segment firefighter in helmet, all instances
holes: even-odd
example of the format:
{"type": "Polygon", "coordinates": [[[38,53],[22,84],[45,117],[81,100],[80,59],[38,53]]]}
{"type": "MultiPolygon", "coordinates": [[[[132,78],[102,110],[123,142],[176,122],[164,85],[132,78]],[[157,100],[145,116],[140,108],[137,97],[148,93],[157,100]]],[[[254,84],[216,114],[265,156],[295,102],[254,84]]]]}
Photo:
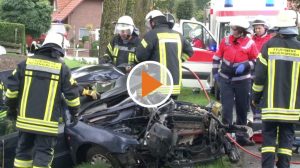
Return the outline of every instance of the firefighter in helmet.
{"type": "Polygon", "coordinates": [[[157,10],[153,10],[148,13],[145,18],[146,22],[145,24],[148,31],[137,48],[137,61],[141,62],[144,61],[155,61],[159,62],[167,67],[171,73],[173,78],[174,84],[172,95],[175,100],[180,93],[182,76],[181,75],[182,70],[181,65],[182,60],[185,60],[190,57],[193,53],[191,45],[184,39],[182,35],[175,31],[171,29],[171,26],[166,17],[161,11],[157,10]]]}
{"type": "Polygon", "coordinates": [[[65,53],[63,48],[65,39],[63,35],[56,33],[49,33],[46,37],[41,49],[36,50],[35,55],[18,64],[17,67],[7,79],[6,104],[9,108],[7,112],[8,116],[16,120],[16,126],[19,131],[19,136],[14,163],[14,167],[19,168],[34,167],[32,168],[46,167],[50,167],[53,157],[54,151],[54,147],[57,141],[59,119],[62,107],[61,106],[62,99],[64,99],[67,105],[73,121],[75,120],[78,109],[80,105],[79,93],[76,81],[71,76],[69,68],[65,65],[61,59],[65,53]]]}
{"type": "Polygon", "coordinates": [[[298,18],[299,14],[295,11],[289,10],[279,11],[277,22],[274,26],[277,28],[277,35],[269,40],[262,48],[261,53],[258,58],[255,68],[255,78],[253,88],[253,104],[256,105],[260,103],[262,106],[262,131],[263,141],[261,150],[262,156],[262,168],[273,168],[275,161],[275,154],[277,153],[278,160],[276,166],[280,168],[286,168],[290,167],[289,161],[290,163],[292,152],[292,146],[294,138],[294,123],[299,123],[300,109],[300,87],[299,83],[300,55],[300,43],[296,38],[298,34],[298,18]]]}
{"type": "MultiPolygon", "coordinates": [[[[233,124],[233,109],[234,103],[236,106],[236,124],[243,125],[247,125],[247,113],[249,109],[249,96],[251,80],[251,76],[250,72],[253,70],[255,61],[258,54],[258,51],[253,40],[246,35],[249,33],[249,22],[243,18],[238,18],[230,22],[231,34],[230,36],[224,38],[221,42],[218,50],[213,57],[213,71],[214,79],[218,82],[220,89],[221,97],[221,101],[223,109],[222,114],[222,119],[224,123],[229,124],[233,124]]],[[[245,146],[254,145],[254,142],[250,141],[248,135],[242,132],[238,132],[236,135],[236,139],[239,144],[245,146]]]]}
{"type": "Polygon", "coordinates": [[[139,42],[140,42],[138,29],[136,28],[133,21],[131,17],[124,15],[126,16],[121,16],[118,20],[115,26],[115,30],[114,33],[115,35],[112,40],[107,46],[107,50],[106,51],[105,56],[109,56],[112,61],[113,64],[117,66],[124,63],[132,64],[136,63],[136,48],[139,42]]]}

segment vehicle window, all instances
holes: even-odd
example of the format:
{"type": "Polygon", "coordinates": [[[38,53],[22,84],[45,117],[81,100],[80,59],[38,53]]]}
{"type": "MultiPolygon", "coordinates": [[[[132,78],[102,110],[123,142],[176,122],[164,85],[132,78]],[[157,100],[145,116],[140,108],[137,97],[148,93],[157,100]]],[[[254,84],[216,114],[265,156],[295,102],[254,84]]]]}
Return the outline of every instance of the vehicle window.
{"type": "Polygon", "coordinates": [[[216,42],[209,32],[205,29],[205,27],[199,24],[195,23],[183,23],[183,36],[190,42],[193,47],[213,51],[217,50],[216,49],[216,42]]]}
{"type": "Polygon", "coordinates": [[[227,23],[221,23],[220,26],[220,35],[218,40],[219,40],[220,43],[221,41],[224,37],[226,37],[230,35],[230,29],[229,22],[225,22],[227,23]]]}

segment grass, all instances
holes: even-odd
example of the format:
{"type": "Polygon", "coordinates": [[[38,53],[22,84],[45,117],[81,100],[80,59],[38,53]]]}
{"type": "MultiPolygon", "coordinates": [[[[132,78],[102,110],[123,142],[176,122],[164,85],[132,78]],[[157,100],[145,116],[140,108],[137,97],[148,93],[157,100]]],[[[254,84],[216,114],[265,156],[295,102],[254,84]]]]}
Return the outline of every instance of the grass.
{"type": "MultiPolygon", "coordinates": [[[[192,89],[190,88],[182,88],[181,90],[181,94],[179,95],[178,100],[183,101],[190,102],[196,104],[203,105],[207,105],[209,102],[206,97],[204,92],[202,91],[199,92],[201,93],[194,93],[192,89]]],[[[213,100],[215,99],[209,94],[209,97],[213,100]]]]}
{"type": "MultiPolygon", "coordinates": [[[[227,158],[222,158],[210,163],[204,163],[195,167],[196,168],[229,168],[233,166],[230,163],[227,158]]],[[[89,164],[86,163],[79,165],[74,168],[108,168],[108,166],[104,164],[100,163],[99,163],[95,165],[91,165],[89,164]]],[[[165,168],[167,168],[166,166],[165,168]]]]}
{"type": "Polygon", "coordinates": [[[79,67],[84,65],[86,65],[80,62],[75,60],[65,59],[64,60],[67,66],[71,69],[72,68],[79,67]]]}

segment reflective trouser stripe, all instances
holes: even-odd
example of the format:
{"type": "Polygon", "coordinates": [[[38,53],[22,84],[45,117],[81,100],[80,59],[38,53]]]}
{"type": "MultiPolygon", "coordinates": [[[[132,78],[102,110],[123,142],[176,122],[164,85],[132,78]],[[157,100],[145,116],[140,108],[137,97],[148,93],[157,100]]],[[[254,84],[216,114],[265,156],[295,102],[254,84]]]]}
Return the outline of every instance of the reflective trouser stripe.
{"type": "Polygon", "coordinates": [[[268,153],[266,152],[271,153],[275,153],[276,149],[276,147],[272,146],[266,146],[261,148],[261,153],[268,153]]]}
{"type": "Polygon", "coordinates": [[[14,162],[14,166],[16,167],[23,168],[32,167],[33,160],[24,160],[16,159],[15,157],[14,162]]]}
{"type": "Polygon", "coordinates": [[[6,118],[7,114],[7,111],[0,111],[0,121],[6,118]]]}
{"type": "Polygon", "coordinates": [[[292,156],[292,150],[291,149],[283,148],[278,148],[278,149],[277,153],[286,155],[291,156],[292,156]]]}
{"type": "Polygon", "coordinates": [[[252,87],[252,89],[256,92],[262,92],[264,87],[264,85],[257,85],[254,83],[252,87]]]}
{"type": "Polygon", "coordinates": [[[13,91],[9,89],[7,89],[6,92],[6,97],[13,99],[13,98],[17,98],[18,97],[18,93],[20,92],[16,91],[13,91]]]}

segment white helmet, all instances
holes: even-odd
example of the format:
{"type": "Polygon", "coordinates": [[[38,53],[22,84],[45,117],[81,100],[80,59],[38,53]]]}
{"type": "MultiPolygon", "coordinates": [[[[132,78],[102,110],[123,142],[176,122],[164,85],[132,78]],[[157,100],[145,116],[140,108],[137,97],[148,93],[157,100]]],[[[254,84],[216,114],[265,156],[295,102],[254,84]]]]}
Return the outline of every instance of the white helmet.
{"type": "Polygon", "coordinates": [[[61,34],[53,32],[49,32],[51,33],[48,33],[44,41],[42,46],[47,45],[45,44],[50,44],[50,43],[58,45],[60,48],[64,48],[65,37],[61,34]]]}
{"type": "Polygon", "coordinates": [[[298,26],[298,14],[299,16],[298,12],[291,10],[283,10],[281,11],[280,11],[277,17],[277,18],[276,22],[277,21],[274,25],[274,27],[294,27],[298,26]]]}
{"type": "Polygon", "coordinates": [[[121,33],[120,32],[125,30],[129,30],[130,35],[131,35],[135,27],[133,20],[130,16],[122,16],[118,19],[118,23],[117,21],[115,28],[115,32],[113,33],[117,34],[121,33]]]}
{"type": "Polygon", "coordinates": [[[256,19],[252,21],[252,25],[253,27],[257,25],[262,25],[266,28],[269,28],[269,26],[265,20],[263,19],[256,19]]]}
{"type": "Polygon", "coordinates": [[[250,25],[249,21],[248,21],[244,18],[240,17],[242,18],[237,18],[231,21],[229,26],[231,26],[229,27],[235,26],[243,28],[247,30],[248,29],[250,25]]]}
{"type": "Polygon", "coordinates": [[[161,11],[157,10],[153,10],[151,11],[146,15],[145,20],[145,24],[146,28],[150,30],[151,29],[152,29],[150,24],[150,20],[152,20],[154,18],[161,16],[165,17],[165,16],[161,11]]]}

